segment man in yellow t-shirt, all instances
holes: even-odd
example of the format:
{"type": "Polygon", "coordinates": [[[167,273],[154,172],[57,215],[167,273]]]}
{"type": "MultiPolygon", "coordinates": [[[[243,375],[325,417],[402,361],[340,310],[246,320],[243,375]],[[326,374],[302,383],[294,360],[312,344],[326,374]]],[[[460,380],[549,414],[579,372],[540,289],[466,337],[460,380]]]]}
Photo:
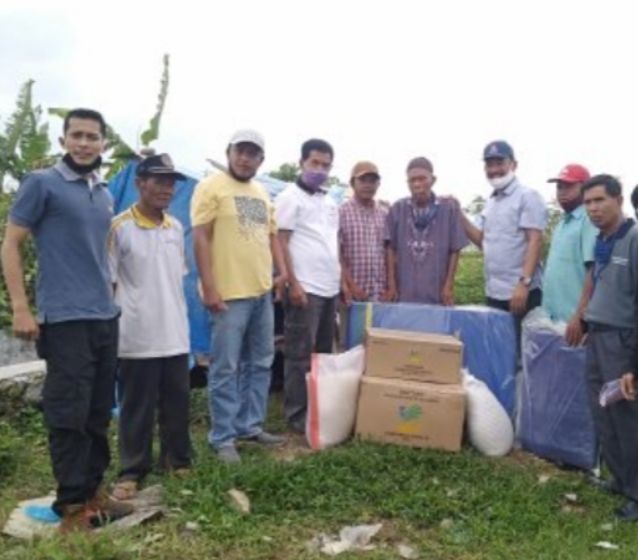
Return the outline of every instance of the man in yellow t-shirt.
{"type": "Polygon", "coordinates": [[[213,318],[213,338],[209,384],[209,399],[212,421],[209,442],[221,460],[229,464],[241,461],[234,444],[236,439],[247,439],[268,445],[283,443],[283,438],[265,432],[262,426],[265,418],[270,380],[270,369],[274,355],[274,326],[272,298],[273,278],[273,260],[278,273],[274,281],[277,288],[286,282],[286,271],[277,237],[277,230],[272,206],[264,188],[252,180],[264,158],[264,141],[260,134],[251,130],[241,130],[234,134],[227,149],[228,171],[206,178],[197,185],[191,203],[191,220],[193,228],[194,249],[201,282],[203,304],[211,311],[213,318]]]}

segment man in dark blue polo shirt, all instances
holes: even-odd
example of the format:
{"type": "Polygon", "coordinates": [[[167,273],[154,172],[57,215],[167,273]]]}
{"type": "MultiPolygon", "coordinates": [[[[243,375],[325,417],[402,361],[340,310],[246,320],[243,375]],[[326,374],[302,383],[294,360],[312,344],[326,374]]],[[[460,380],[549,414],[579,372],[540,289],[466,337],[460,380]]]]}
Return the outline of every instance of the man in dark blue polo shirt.
{"type": "Polygon", "coordinates": [[[627,502],[615,511],[621,521],[638,521],[638,404],[636,400],[635,381],[638,348],[636,322],[638,315],[638,228],[633,220],[624,217],[622,207],[623,201],[621,184],[614,176],[602,174],[593,177],[582,186],[585,207],[592,222],[600,231],[594,251],[594,267],[589,272],[589,287],[584,287],[583,302],[590,296],[584,315],[588,328],[587,351],[587,373],[592,414],[601,445],[602,457],[612,476],[606,488],[624,496],[627,502]],[[620,379],[625,399],[603,407],[598,400],[603,384],[620,379]]]}
{"type": "Polygon", "coordinates": [[[54,510],[62,517],[61,531],[88,530],[95,517],[117,517],[131,512],[131,506],[112,501],[102,485],[103,475],[110,461],[107,431],[113,402],[118,333],[117,324],[119,310],[113,300],[107,260],[107,241],[113,210],[112,198],[98,172],[105,143],[106,124],[100,113],[85,108],[70,111],[64,122],[64,135],[60,142],[66,153],[62,160],[52,167],[31,173],[22,181],[10,212],[2,252],[3,270],[12,305],[14,333],[19,337],[36,340],[41,357],[47,361],[47,374],[43,391],[44,420],[49,434],[49,445],[53,471],[58,485],[54,510]],[[38,273],[36,293],[37,318],[33,317],[26,298],[20,247],[29,234],[34,238],[38,256],[38,273]]]}

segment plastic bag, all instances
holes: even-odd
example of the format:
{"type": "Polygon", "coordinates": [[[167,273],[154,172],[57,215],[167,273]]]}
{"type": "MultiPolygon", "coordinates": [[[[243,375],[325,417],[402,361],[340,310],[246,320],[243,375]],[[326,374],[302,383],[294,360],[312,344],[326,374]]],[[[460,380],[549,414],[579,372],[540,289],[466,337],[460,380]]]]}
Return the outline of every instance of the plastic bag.
{"type": "Polygon", "coordinates": [[[360,382],[364,371],[365,359],[364,347],[360,345],[342,354],[312,354],[311,370],[306,376],[308,396],[308,410],[306,424],[306,437],[311,449],[322,449],[342,443],[350,436],[354,428],[360,382]]]}
{"type": "Polygon", "coordinates": [[[595,468],[598,461],[598,445],[589,401],[586,371],[586,350],[584,346],[570,347],[564,339],[565,324],[552,322],[545,310],[536,307],[524,320],[522,330],[522,360],[523,368],[517,405],[518,415],[516,427],[517,438],[523,448],[539,456],[559,463],[587,469],[595,468]]]}
{"type": "Polygon", "coordinates": [[[463,378],[463,384],[467,394],[467,413],[466,418],[467,430],[470,442],[478,451],[487,456],[504,456],[511,450],[514,440],[513,425],[507,412],[484,382],[474,377],[466,370],[462,370],[463,378]]]}

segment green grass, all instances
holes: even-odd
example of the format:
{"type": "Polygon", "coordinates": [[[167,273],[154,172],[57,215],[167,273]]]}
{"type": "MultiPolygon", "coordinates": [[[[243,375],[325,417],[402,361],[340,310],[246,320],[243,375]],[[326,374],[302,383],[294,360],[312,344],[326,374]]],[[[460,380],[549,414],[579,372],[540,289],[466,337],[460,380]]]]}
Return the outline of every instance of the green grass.
{"type": "Polygon", "coordinates": [[[455,301],[457,305],[476,304],[485,304],[485,298],[483,272],[483,255],[478,251],[468,251],[461,254],[455,280],[455,301]]]}
{"type": "MultiPolygon", "coordinates": [[[[161,480],[166,487],[170,516],[126,534],[46,539],[29,544],[5,538],[0,539],[0,558],[30,560],[88,558],[97,560],[118,559],[280,559],[285,560],[318,558],[317,553],[307,551],[305,543],[321,532],[337,532],[345,524],[383,522],[383,529],[374,541],[379,549],[365,553],[342,554],[340,558],[397,559],[396,544],[406,542],[418,548],[422,559],[502,559],[620,558],[635,558],[638,547],[637,527],[614,523],[611,511],[618,501],[590,487],[581,473],[561,471],[542,461],[518,452],[504,459],[487,459],[468,449],[456,454],[354,441],[322,453],[311,453],[292,447],[272,452],[248,446],[243,449],[244,462],[234,469],[221,465],[207,448],[205,398],[201,391],[196,394],[192,424],[197,455],[193,475],[185,480],[152,476],[149,484],[161,480]],[[251,499],[252,513],[244,517],[231,507],[225,494],[233,487],[244,491],[251,499]],[[608,540],[622,547],[613,553],[593,548],[599,540],[608,540]],[[192,533],[185,528],[187,522],[197,522],[200,528],[192,533]],[[564,496],[574,492],[579,500],[573,505],[564,496]],[[550,475],[548,483],[540,484],[539,474],[550,475]],[[612,522],[611,532],[600,527],[612,522]]],[[[38,413],[26,412],[0,430],[11,469],[0,471],[0,524],[4,522],[17,501],[48,492],[53,486],[47,458],[45,436],[38,413]]],[[[269,426],[281,427],[280,400],[272,400],[269,426]]]]}

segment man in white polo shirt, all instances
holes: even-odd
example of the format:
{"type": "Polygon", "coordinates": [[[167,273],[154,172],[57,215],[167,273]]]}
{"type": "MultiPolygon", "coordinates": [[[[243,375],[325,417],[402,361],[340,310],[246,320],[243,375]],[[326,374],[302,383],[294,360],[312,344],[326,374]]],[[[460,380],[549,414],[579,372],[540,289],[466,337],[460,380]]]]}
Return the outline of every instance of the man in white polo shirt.
{"type": "Polygon", "coordinates": [[[166,212],[174,194],[175,182],[186,178],[176,171],[169,156],[162,154],[147,157],[136,168],[136,182],[139,192],[139,201],[113,220],[109,245],[109,254],[116,301],[122,309],[118,355],[120,359],[119,387],[121,406],[119,421],[119,444],[121,468],[114,490],[115,498],[126,499],[133,497],[140,482],[152,468],[152,443],[155,414],[158,408],[160,448],[160,468],[180,473],[190,466],[191,452],[188,428],[189,400],[189,371],[188,367],[189,335],[186,304],[183,289],[183,277],[186,271],[183,231],[181,223],[166,212]]]}
{"type": "Polygon", "coordinates": [[[309,371],[311,352],[330,353],[333,347],[336,306],[336,297],[340,292],[341,272],[338,243],[339,216],[337,205],[322,187],[327,182],[333,159],[333,150],[330,144],[321,139],[311,139],[302,144],[300,165],[302,173],[296,183],[288,186],[275,200],[276,216],[280,239],[288,273],[289,287],[284,301],[285,317],[284,411],[288,424],[293,431],[300,433],[305,431],[307,400],[305,375],[309,371]]]}

